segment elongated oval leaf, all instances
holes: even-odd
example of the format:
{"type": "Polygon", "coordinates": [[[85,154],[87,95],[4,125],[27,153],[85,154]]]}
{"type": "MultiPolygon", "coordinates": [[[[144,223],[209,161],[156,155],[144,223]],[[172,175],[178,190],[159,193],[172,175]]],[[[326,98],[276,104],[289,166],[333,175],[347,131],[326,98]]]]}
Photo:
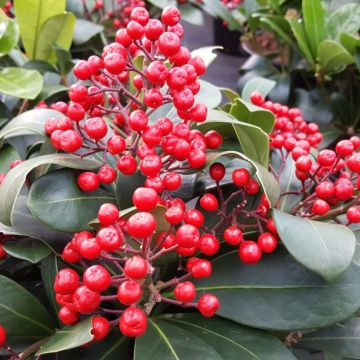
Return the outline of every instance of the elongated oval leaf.
{"type": "Polygon", "coordinates": [[[1,290],[0,295],[0,314],[1,324],[7,331],[10,338],[14,338],[18,337],[24,340],[29,337],[35,341],[52,334],[54,325],[50,316],[44,307],[34,296],[21,286],[12,280],[4,276],[0,275],[0,286],[1,290]]]}
{"type": "Polygon", "coordinates": [[[16,18],[20,28],[21,36],[27,55],[31,59],[33,59],[39,45],[39,34],[44,23],[51,17],[65,12],[66,0],[48,0],[44,1],[34,0],[14,0],[14,7],[16,15],[16,18]]]}
{"type": "Polygon", "coordinates": [[[27,203],[30,210],[37,219],[50,227],[59,231],[74,232],[88,229],[91,229],[88,224],[90,220],[96,217],[100,206],[104,203],[115,203],[117,199],[109,193],[101,189],[91,192],[85,192],[81,191],[77,184],[77,175],[67,169],[62,169],[47,174],[39,178],[32,184],[27,203]]]}
{"type": "Polygon", "coordinates": [[[265,97],[269,94],[276,84],[276,82],[275,81],[259,77],[254,77],[246,83],[246,84],[242,91],[242,99],[248,102],[251,102],[250,97],[253,92],[257,91],[259,92],[265,97]]]}
{"type": "Polygon", "coordinates": [[[343,225],[320,222],[294,216],[288,214],[274,209],[273,216],[278,233],[284,245],[294,258],[310,270],[318,274],[328,281],[332,281],[341,275],[350,265],[355,252],[356,240],[354,233],[347,227],[343,225]]]}
{"type": "Polygon", "coordinates": [[[311,272],[293,259],[291,255],[279,250],[269,256],[265,256],[255,267],[241,264],[237,252],[229,253],[217,258],[213,263],[213,275],[209,278],[197,282],[198,293],[209,292],[213,293],[219,297],[221,304],[218,315],[249,326],[266,329],[289,330],[322,327],[338,322],[347,318],[360,307],[360,268],[357,264],[360,256],[360,246],[355,260],[349,269],[333,283],[328,283],[315,273],[311,272]]]}
{"type": "Polygon", "coordinates": [[[18,240],[10,242],[6,242],[4,246],[5,249],[8,254],[16,258],[26,260],[32,263],[37,263],[46,257],[51,253],[51,249],[44,243],[39,240],[31,239],[27,239],[25,240],[18,240]]]}
{"type": "Polygon", "coordinates": [[[0,17],[1,23],[6,24],[5,26],[5,30],[0,39],[0,56],[3,56],[7,54],[18,44],[19,38],[19,29],[17,23],[13,20],[9,18],[4,14],[2,10],[1,9],[0,17]]]}
{"type": "Polygon", "coordinates": [[[214,348],[221,356],[225,360],[251,360],[255,359],[260,360],[295,360],[295,358],[286,347],[286,346],[275,337],[265,332],[238,325],[238,324],[217,317],[210,319],[193,314],[180,314],[169,317],[163,317],[162,321],[170,323],[185,329],[205,341],[209,347],[214,348]]]}
{"type": "Polygon", "coordinates": [[[19,159],[19,155],[14,147],[8,144],[7,144],[2,148],[0,150],[0,173],[4,173],[8,172],[10,168],[10,164],[14,161],[19,159]]]}
{"type": "Polygon", "coordinates": [[[102,32],[103,30],[103,26],[97,24],[83,19],[76,19],[74,34],[74,38],[73,40],[76,45],[80,45],[86,42],[96,35],[102,32]]]}
{"type": "Polygon", "coordinates": [[[81,159],[80,157],[70,154],[52,154],[37,157],[25,161],[14,168],[8,173],[4,181],[0,186],[0,196],[1,200],[0,207],[0,221],[7,225],[11,225],[11,215],[17,198],[28,174],[32,170],[37,167],[46,164],[53,164],[78,169],[90,169],[94,170],[100,167],[101,163],[95,160],[89,159],[81,159]]]}
{"type": "Polygon", "coordinates": [[[48,109],[35,109],[23,113],[17,116],[10,121],[6,126],[1,129],[0,134],[0,140],[9,138],[17,136],[28,135],[32,135],[36,134],[38,135],[45,136],[44,126],[47,119],[51,117],[56,117],[60,118],[65,116],[63,114],[57,111],[48,109]]]}
{"type": "Polygon", "coordinates": [[[66,350],[78,347],[85,344],[89,342],[93,339],[93,335],[91,334],[92,326],[92,318],[90,317],[81,321],[73,326],[67,326],[58,331],[38,350],[36,354],[37,356],[45,354],[53,353],[57,353],[66,350]]]}
{"type": "Polygon", "coordinates": [[[35,99],[41,91],[43,86],[43,79],[39,72],[33,70],[29,70],[22,68],[11,67],[7,67],[0,71],[0,92],[5,94],[24,99],[35,99]]]}

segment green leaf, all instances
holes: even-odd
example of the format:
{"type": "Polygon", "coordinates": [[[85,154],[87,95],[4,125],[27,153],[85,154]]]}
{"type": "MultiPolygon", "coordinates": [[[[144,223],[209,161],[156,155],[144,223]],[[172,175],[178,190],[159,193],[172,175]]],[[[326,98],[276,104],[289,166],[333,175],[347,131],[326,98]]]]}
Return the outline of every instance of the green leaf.
{"type": "Polygon", "coordinates": [[[77,175],[68,169],[62,169],[51,172],[39,178],[32,184],[27,203],[28,207],[35,218],[55,230],[69,232],[73,232],[91,229],[88,224],[90,220],[96,217],[100,206],[104,203],[114,203],[115,199],[111,194],[106,191],[99,189],[92,192],[82,192],[77,184],[77,175]]]}
{"type": "Polygon", "coordinates": [[[261,330],[257,330],[242,326],[232,322],[216,317],[211,319],[202,317],[203,316],[192,314],[178,314],[170,317],[164,317],[163,319],[187,330],[206,341],[208,345],[215,348],[221,355],[225,359],[256,359],[279,360],[283,359],[290,360],[295,359],[287,348],[274,336],[261,330]]]}
{"type": "Polygon", "coordinates": [[[325,40],[320,43],[319,48],[319,65],[323,73],[329,74],[343,70],[347,65],[354,63],[354,59],[347,51],[343,46],[336,42],[331,40],[325,40]]]}
{"type": "Polygon", "coordinates": [[[209,109],[213,109],[217,107],[221,103],[222,99],[222,95],[220,90],[215,86],[208,82],[201,80],[199,80],[201,87],[200,91],[199,92],[195,97],[196,104],[197,103],[205,104],[209,109]]]}
{"type": "Polygon", "coordinates": [[[319,276],[309,271],[293,259],[291,255],[280,249],[273,254],[264,256],[262,260],[255,266],[241,265],[237,251],[223,255],[213,261],[213,273],[211,278],[196,282],[198,294],[210,292],[218,296],[221,304],[218,315],[252,327],[281,330],[308,329],[327,326],[347,318],[360,307],[360,269],[359,265],[360,251],[360,246],[356,254],[356,259],[348,270],[334,282],[329,284],[319,276]]]}
{"type": "Polygon", "coordinates": [[[201,10],[190,4],[182,4],[178,6],[181,13],[182,20],[188,23],[199,26],[203,25],[204,21],[203,14],[201,10]]]}
{"type": "Polygon", "coordinates": [[[44,243],[39,240],[31,239],[24,240],[17,240],[5,243],[4,247],[7,253],[16,258],[21,259],[28,261],[32,263],[37,263],[46,257],[51,253],[51,249],[44,243]]]}
{"type": "Polygon", "coordinates": [[[298,44],[299,48],[310,65],[314,66],[316,57],[313,55],[310,46],[311,46],[308,39],[307,35],[305,31],[303,23],[296,19],[288,19],[289,24],[298,44]]]}
{"type": "Polygon", "coordinates": [[[137,171],[132,175],[127,176],[119,173],[116,181],[116,196],[119,209],[124,210],[133,206],[132,197],[133,192],[139,187],[144,187],[146,177],[137,171]]]}
{"type": "Polygon", "coordinates": [[[39,41],[39,37],[42,27],[48,19],[54,16],[65,12],[66,0],[14,0],[14,7],[18,24],[19,24],[22,41],[29,59],[34,59],[40,45],[39,41]]]}
{"type": "Polygon", "coordinates": [[[72,61],[71,55],[70,51],[67,50],[54,44],[53,48],[54,48],[57,60],[57,64],[59,69],[60,74],[63,76],[68,74],[74,66],[74,64],[72,61]]]}
{"type": "Polygon", "coordinates": [[[5,94],[24,99],[32,99],[36,98],[42,89],[43,85],[43,79],[39,72],[33,70],[29,70],[22,68],[8,67],[0,70],[0,92],[5,94]]]}
{"type": "Polygon", "coordinates": [[[342,33],[356,34],[360,27],[360,5],[355,3],[351,4],[352,3],[342,6],[330,14],[327,24],[327,32],[333,40],[339,41],[340,37],[342,33]]]}
{"type": "Polygon", "coordinates": [[[222,48],[221,46],[210,46],[208,47],[203,47],[192,51],[191,53],[192,57],[199,56],[202,58],[207,68],[218,56],[214,51],[223,49],[222,48]]]}
{"type": "Polygon", "coordinates": [[[44,73],[48,72],[58,74],[58,73],[55,67],[44,61],[38,60],[29,60],[31,61],[27,61],[23,66],[23,68],[32,70],[36,70],[42,73],[44,73]]]}
{"type": "Polygon", "coordinates": [[[52,353],[57,353],[66,350],[79,347],[89,342],[93,339],[93,335],[91,334],[92,326],[92,319],[93,318],[89,317],[72,326],[66,326],[60,330],[59,330],[37,351],[36,356],[52,353]]]}
{"type": "Polygon", "coordinates": [[[11,344],[15,338],[19,338],[24,341],[28,338],[35,341],[50,335],[53,333],[53,322],[43,305],[28,291],[14,281],[0,274],[0,286],[1,290],[0,295],[0,312],[1,324],[6,330],[11,344]]]}
{"type": "Polygon", "coordinates": [[[81,159],[80,157],[70,154],[53,154],[41,156],[27,160],[17,166],[8,173],[4,181],[0,186],[0,197],[2,201],[0,205],[0,221],[7,225],[11,225],[11,217],[15,204],[17,198],[29,172],[39,166],[46,164],[51,164],[78,169],[84,169],[95,170],[101,166],[100,162],[90,159],[81,159]]]}
{"type": "Polygon", "coordinates": [[[265,98],[271,91],[275,86],[276,82],[272,80],[267,79],[260,77],[256,77],[251,79],[251,80],[247,82],[242,92],[242,99],[246,101],[251,103],[251,102],[250,98],[252,93],[256,91],[260,92],[263,96],[265,98]]]}
{"type": "Polygon", "coordinates": [[[104,27],[95,23],[82,19],[76,19],[74,34],[74,38],[73,40],[75,45],[81,45],[88,41],[93,37],[103,31],[104,27]]]}
{"type": "Polygon", "coordinates": [[[240,99],[236,99],[230,109],[230,114],[234,117],[240,121],[254,125],[260,128],[269,134],[272,130],[275,122],[275,118],[273,114],[269,111],[256,106],[248,102],[246,102],[240,99]]]}
{"type": "Polygon", "coordinates": [[[8,172],[10,168],[10,164],[14,161],[19,159],[19,155],[14,147],[8,144],[7,144],[0,149],[0,173],[6,173],[8,172]]]}
{"type": "Polygon", "coordinates": [[[353,55],[354,55],[357,48],[360,48],[360,37],[356,35],[352,35],[347,33],[344,33],[340,34],[340,41],[341,45],[345,47],[348,52],[353,55]]]}
{"type": "Polygon", "coordinates": [[[308,334],[304,334],[299,343],[299,346],[306,349],[323,351],[333,353],[343,357],[347,357],[355,359],[360,359],[360,318],[353,318],[342,324],[337,324],[331,328],[317,330],[308,334]]]}
{"type": "Polygon", "coordinates": [[[53,309],[54,316],[56,316],[60,306],[55,299],[56,294],[53,288],[55,277],[59,270],[58,265],[57,255],[52,253],[41,261],[41,275],[42,281],[46,294],[53,309]]]}
{"type": "Polygon", "coordinates": [[[322,53],[318,48],[319,44],[325,37],[325,10],[321,1],[322,0],[302,0],[302,6],[304,26],[310,46],[311,51],[314,59],[322,53]]]}
{"type": "Polygon", "coordinates": [[[0,10],[0,15],[1,27],[5,28],[1,35],[0,40],[0,56],[2,56],[6,55],[18,44],[19,38],[19,29],[17,23],[13,20],[6,16],[2,10],[0,10]]]}
{"type": "Polygon", "coordinates": [[[347,227],[343,225],[315,221],[290,215],[273,209],[273,217],[278,233],[283,243],[292,256],[307,268],[323,277],[326,281],[332,281],[339,277],[351,264],[355,252],[356,240],[352,231],[347,227]]]}
{"type": "Polygon", "coordinates": [[[276,84],[269,95],[269,99],[274,102],[287,103],[289,102],[289,100],[291,89],[292,80],[289,74],[285,72],[283,73],[282,73],[276,77],[276,84]]]}
{"type": "Polygon", "coordinates": [[[54,44],[66,50],[70,49],[71,44],[74,31],[76,17],[71,13],[65,13],[63,14],[59,14],[48,18],[42,26],[38,38],[38,45],[34,53],[34,58],[40,60],[46,61],[51,64],[55,64],[57,59],[55,51],[53,48],[54,44]]]}
{"type": "Polygon", "coordinates": [[[39,95],[34,101],[39,101],[47,99],[57,94],[63,93],[68,91],[68,87],[63,85],[53,85],[51,86],[45,86],[39,95]]]}

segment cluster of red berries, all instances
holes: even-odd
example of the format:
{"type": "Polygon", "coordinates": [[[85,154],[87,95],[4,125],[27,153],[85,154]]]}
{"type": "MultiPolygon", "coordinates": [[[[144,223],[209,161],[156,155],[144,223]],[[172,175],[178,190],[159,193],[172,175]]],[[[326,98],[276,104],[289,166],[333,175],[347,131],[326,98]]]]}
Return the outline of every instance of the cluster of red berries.
{"type": "Polygon", "coordinates": [[[115,42],[105,47],[101,58],[96,56],[78,62],[73,70],[76,77],[88,83],[78,83],[70,87],[69,95],[71,102],[67,105],[63,103],[56,105],[68,117],[47,119],[45,131],[49,134],[54,147],[65,152],[75,153],[82,157],[99,152],[103,152],[104,164],[98,173],[86,172],[80,175],[78,181],[80,188],[84,191],[93,191],[102,183],[107,184],[112,183],[117,177],[117,171],[106,163],[106,154],[113,155],[117,160],[117,168],[122,174],[130,175],[136,172],[137,168],[148,178],[146,186],[151,187],[160,192],[164,189],[172,191],[180,186],[180,177],[173,171],[177,169],[202,168],[206,161],[205,150],[218,148],[222,142],[222,136],[216,131],[210,131],[204,135],[199,130],[191,130],[192,122],[200,123],[206,120],[207,106],[195,103],[195,96],[200,90],[199,76],[205,72],[206,68],[202,59],[198,56],[192,57],[189,50],[181,45],[183,30],[179,23],[180,13],[176,7],[166,7],[162,13],[162,20],[150,19],[146,8],[137,7],[131,13],[131,20],[126,27],[117,31],[115,42]],[[174,125],[170,118],[162,117],[151,123],[149,117],[158,107],[169,103],[173,104],[181,121],[174,125]],[[143,67],[136,67],[133,60],[138,56],[144,56],[143,67]],[[115,125],[115,129],[109,130],[109,120],[115,125]]]}

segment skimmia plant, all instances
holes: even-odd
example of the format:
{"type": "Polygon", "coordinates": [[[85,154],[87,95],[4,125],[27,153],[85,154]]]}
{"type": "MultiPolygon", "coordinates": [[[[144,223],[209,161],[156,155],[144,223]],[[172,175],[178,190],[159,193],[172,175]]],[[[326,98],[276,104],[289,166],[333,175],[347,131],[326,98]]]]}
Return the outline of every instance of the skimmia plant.
{"type": "Polygon", "coordinates": [[[245,88],[242,100],[229,89],[219,89],[199,79],[215,56],[210,49],[201,49],[192,53],[180,44],[183,36],[179,9],[166,6],[159,20],[151,19],[145,7],[133,8],[127,27],[117,31],[115,41],[104,47],[102,54],[78,61],[73,70],[78,81],[69,88],[69,102],[58,102],[49,109],[36,109],[21,113],[0,130],[1,147],[0,224],[0,343],[4,356],[25,359],[148,359],[155,356],[160,359],[245,359],[288,360],[311,352],[325,352],[330,356],[357,358],[359,353],[355,340],[343,341],[344,337],[356,339],[359,323],[356,313],[360,305],[360,266],[356,242],[360,212],[358,193],[360,166],[360,137],[340,140],[333,149],[323,149],[323,136],[316,124],[306,122],[299,109],[265,100],[271,89],[268,80],[258,78],[245,88]],[[221,105],[222,94],[229,102],[221,105]]]}

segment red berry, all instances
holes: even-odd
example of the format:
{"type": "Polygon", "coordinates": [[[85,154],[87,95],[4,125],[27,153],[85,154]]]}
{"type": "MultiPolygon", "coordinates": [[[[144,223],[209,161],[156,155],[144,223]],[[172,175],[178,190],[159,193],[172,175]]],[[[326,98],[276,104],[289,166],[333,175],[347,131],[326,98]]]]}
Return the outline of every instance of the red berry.
{"type": "Polygon", "coordinates": [[[261,93],[257,91],[254,91],[250,96],[250,98],[251,102],[255,105],[261,106],[265,101],[265,100],[261,93]]]}
{"type": "Polygon", "coordinates": [[[141,211],[149,211],[153,210],[156,206],[158,202],[158,195],[157,193],[154,189],[141,187],[135,190],[132,197],[132,200],[137,209],[141,211]]]}
{"type": "Polygon", "coordinates": [[[254,195],[258,193],[259,189],[259,183],[254,179],[250,179],[247,185],[246,186],[246,193],[249,195],[254,195]]]}
{"type": "Polygon", "coordinates": [[[321,199],[318,199],[313,203],[312,208],[312,212],[316,215],[324,215],[329,212],[330,206],[326,201],[321,199]]]}
{"type": "Polygon", "coordinates": [[[319,165],[327,167],[331,166],[335,163],[336,159],[336,154],[335,152],[331,150],[326,149],[320,151],[317,157],[317,162],[318,160],[319,165]]]}
{"type": "Polygon", "coordinates": [[[176,232],[176,240],[179,246],[189,248],[197,246],[199,242],[200,236],[200,234],[198,230],[195,226],[188,224],[186,224],[179,227],[176,232]]]}
{"type": "Polygon", "coordinates": [[[70,294],[74,292],[80,285],[80,277],[77,272],[69,268],[65,268],[65,269],[60,270],[57,274],[55,278],[54,287],[54,291],[62,295],[70,294]]]}
{"type": "Polygon", "coordinates": [[[86,259],[91,260],[93,260],[100,256],[101,250],[101,249],[95,238],[90,238],[92,239],[87,239],[83,241],[80,245],[79,249],[80,255],[86,259]]]}
{"type": "Polygon", "coordinates": [[[76,310],[77,311],[82,314],[85,314],[94,312],[98,307],[100,303],[100,296],[98,292],[95,292],[89,289],[87,286],[83,285],[78,288],[74,293],[73,298],[73,303],[76,310]]]}
{"type": "Polygon", "coordinates": [[[216,211],[219,205],[218,202],[217,198],[213,194],[209,193],[205,194],[200,198],[200,205],[204,210],[209,211],[216,211]]]}
{"type": "Polygon", "coordinates": [[[349,170],[353,172],[360,173],[360,155],[359,153],[355,153],[347,159],[346,164],[348,166],[349,170]]]}
{"type": "Polygon", "coordinates": [[[95,191],[100,185],[100,181],[98,175],[92,172],[82,172],[77,179],[78,186],[79,186],[82,191],[87,192],[95,191]]]}
{"type": "Polygon", "coordinates": [[[220,306],[220,303],[218,299],[215,295],[211,294],[204,294],[199,298],[198,303],[198,308],[201,314],[206,317],[211,317],[215,315],[215,314],[218,310],[220,306]]]}
{"type": "MultiPolygon", "coordinates": [[[[67,262],[70,263],[74,263],[78,262],[81,258],[81,256],[78,252],[73,249],[73,247],[72,243],[68,243],[63,250],[62,254],[62,258],[67,262]]],[[[0,259],[1,257],[1,250],[0,252],[0,259]]],[[[0,243],[0,247],[1,249],[1,245],[0,243]]]]}
{"type": "Polygon", "coordinates": [[[184,214],[184,221],[186,224],[190,224],[198,228],[202,226],[204,222],[204,215],[199,211],[195,209],[188,209],[184,214]]]}
{"type": "Polygon", "coordinates": [[[92,74],[91,67],[88,62],[84,60],[79,60],[81,61],[77,62],[73,70],[74,75],[81,80],[89,80],[92,74]]]}
{"type": "Polygon", "coordinates": [[[69,130],[62,132],[59,137],[59,145],[62,150],[68,152],[72,153],[75,152],[81,148],[82,144],[82,139],[80,135],[80,134],[73,130],[69,130]]]}
{"type": "Polygon", "coordinates": [[[162,86],[164,85],[169,75],[169,72],[165,64],[161,61],[153,61],[148,67],[145,72],[147,77],[152,84],[162,86]]]}
{"type": "Polygon", "coordinates": [[[123,242],[123,236],[119,231],[112,227],[104,227],[98,232],[96,236],[96,240],[102,251],[112,252],[115,251],[119,249],[123,242]]]}
{"type": "Polygon", "coordinates": [[[77,122],[81,121],[84,118],[85,114],[85,110],[81,104],[77,103],[70,103],[67,109],[67,114],[70,119],[77,122]]]}
{"type": "Polygon", "coordinates": [[[176,239],[174,235],[170,233],[169,234],[166,232],[161,232],[157,238],[156,241],[159,246],[166,249],[170,248],[176,245],[177,245],[176,239]]]}
{"type": "Polygon", "coordinates": [[[133,20],[129,22],[126,27],[128,36],[133,39],[136,40],[137,40],[141,39],[144,34],[144,28],[141,24],[136,21],[133,20]]]}
{"type": "Polygon", "coordinates": [[[130,114],[129,121],[129,125],[133,131],[137,131],[137,132],[145,130],[147,126],[148,122],[148,118],[146,114],[146,113],[141,110],[135,110],[130,114]]]}
{"type": "Polygon", "coordinates": [[[270,233],[264,232],[266,233],[263,233],[259,236],[257,241],[260,248],[262,252],[268,253],[272,253],[275,249],[277,245],[277,240],[275,236],[270,233]]]}
{"type": "Polygon", "coordinates": [[[309,172],[311,170],[312,164],[311,158],[305,155],[302,155],[297,159],[295,163],[296,167],[299,171],[305,172],[309,172]]]}
{"type": "Polygon", "coordinates": [[[336,182],[334,190],[334,194],[337,199],[343,201],[349,200],[353,195],[354,194],[354,190],[353,186],[349,180],[345,179],[342,179],[345,181],[340,182],[336,182]]]}
{"type": "Polygon", "coordinates": [[[6,340],[7,336],[6,332],[3,326],[0,325],[0,348],[2,347],[6,344],[6,340]]]}
{"type": "Polygon", "coordinates": [[[232,175],[232,179],[234,184],[240,187],[245,186],[247,185],[250,179],[250,174],[248,170],[244,168],[240,168],[233,171],[232,175]]]}
{"type": "Polygon", "coordinates": [[[145,332],[147,327],[147,318],[145,314],[141,309],[134,307],[129,307],[123,312],[120,318],[119,325],[120,330],[125,336],[132,337],[142,336],[145,332]]]}
{"type": "Polygon", "coordinates": [[[181,177],[178,173],[174,172],[169,172],[167,173],[166,173],[163,179],[163,184],[168,191],[172,191],[176,190],[180,187],[181,183],[182,182],[181,177]]]}
{"type": "Polygon", "coordinates": [[[180,10],[174,6],[169,6],[165,8],[164,8],[161,15],[161,19],[164,24],[168,26],[174,26],[179,23],[181,16],[180,10]]]}
{"type": "Polygon", "coordinates": [[[146,277],[148,273],[148,265],[145,259],[141,258],[143,257],[136,255],[132,257],[127,259],[124,266],[124,272],[129,278],[134,280],[138,280],[142,279],[146,277]]]}
{"type": "Polygon", "coordinates": [[[98,174],[97,173],[100,182],[105,184],[109,184],[113,183],[116,179],[117,175],[117,172],[112,167],[107,164],[105,164],[99,169],[98,174]]]}
{"type": "Polygon", "coordinates": [[[240,244],[243,240],[243,234],[242,230],[238,227],[234,225],[233,225],[229,227],[224,231],[224,239],[228,244],[233,245],[235,246],[240,244]]]}
{"type": "Polygon", "coordinates": [[[353,143],[349,140],[342,140],[338,142],[335,148],[336,153],[341,156],[344,157],[346,157],[350,155],[354,152],[355,149],[353,143]]]}
{"type": "Polygon", "coordinates": [[[92,265],[86,269],[83,275],[83,281],[86,286],[91,290],[93,291],[100,292],[107,290],[111,283],[111,276],[109,272],[106,268],[101,265],[92,265]]]}
{"type": "Polygon", "coordinates": [[[185,281],[185,282],[180,283],[176,286],[174,290],[174,294],[175,298],[183,303],[188,303],[194,300],[196,295],[196,289],[193,283],[189,281],[185,281]]]}
{"type": "Polygon", "coordinates": [[[150,19],[147,24],[146,24],[144,29],[145,31],[145,35],[147,39],[154,41],[158,40],[158,39],[163,32],[163,27],[162,22],[156,19],[150,19]]]}
{"type": "Polygon", "coordinates": [[[79,316],[77,312],[72,309],[68,306],[64,305],[59,310],[58,315],[59,319],[63,324],[68,325],[72,325],[76,323],[79,319],[79,316]]]}
{"type": "Polygon", "coordinates": [[[107,225],[111,225],[114,221],[118,219],[119,215],[119,209],[114,204],[108,203],[106,203],[100,206],[98,213],[98,218],[101,224],[107,226],[107,225]]]}
{"type": "Polygon", "coordinates": [[[316,195],[321,199],[328,199],[332,197],[334,193],[334,184],[330,181],[326,181],[319,183],[315,188],[316,195]]]}
{"type": "Polygon", "coordinates": [[[206,144],[209,149],[215,149],[221,146],[222,142],[223,142],[223,138],[221,134],[215,130],[209,130],[205,135],[206,144]]]}
{"type": "Polygon", "coordinates": [[[166,221],[170,223],[172,225],[178,224],[183,220],[184,212],[182,208],[178,206],[172,206],[168,208],[165,213],[165,217],[166,221]]]}
{"type": "Polygon", "coordinates": [[[350,223],[359,223],[360,221],[360,208],[355,206],[353,206],[348,209],[347,208],[346,215],[349,222],[350,223]]]}
{"type": "Polygon", "coordinates": [[[162,160],[160,156],[156,155],[146,155],[140,164],[140,169],[143,174],[147,176],[153,177],[158,175],[161,169],[162,165],[162,160]]]}
{"type": "Polygon", "coordinates": [[[220,243],[219,241],[214,235],[210,234],[202,234],[200,238],[199,247],[200,251],[205,255],[211,256],[216,254],[218,251],[220,247],[220,243]]]}
{"type": "Polygon", "coordinates": [[[149,19],[149,14],[147,10],[143,7],[136,7],[131,11],[130,18],[130,19],[136,21],[142,25],[144,26],[148,23],[149,19]]]}
{"type": "Polygon", "coordinates": [[[261,257],[261,250],[259,246],[256,242],[252,241],[243,241],[240,245],[238,250],[239,256],[242,262],[249,265],[254,264],[260,261],[261,257]]]}
{"type": "Polygon", "coordinates": [[[87,119],[84,126],[85,130],[89,137],[93,138],[97,141],[105,137],[107,133],[108,129],[107,123],[100,117],[93,117],[95,118],[91,118],[87,119]]]}
{"type": "Polygon", "coordinates": [[[211,275],[212,271],[212,266],[210,261],[203,259],[199,259],[191,266],[191,270],[192,276],[196,279],[209,277],[211,275]]]}
{"type": "Polygon", "coordinates": [[[92,328],[91,332],[94,336],[93,340],[95,341],[99,341],[103,339],[107,336],[110,331],[110,326],[109,321],[105,318],[101,316],[94,316],[92,319],[92,328]]]}
{"type": "Polygon", "coordinates": [[[4,246],[5,244],[1,242],[0,243],[0,259],[2,259],[6,257],[7,256],[7,252],[5,251],[4,246]]]}
{"type": "Polygon", "coordinates": [[[126,175],[130,175],[134,174],[137,168],[137,163],[135,158],[131,155],[123,155],[117,162],[117,167],[122,173],[126,175]]]}
{"type": "Polygon", "coordinates": [[[225,174],[225,167],[223,164],[219,163],[214,163],[210,166],[209,170],[209,174],[213,180],[214,179],[217,182],[219,182],[224,178],[225,174]]]}
{"type": "Polygon", "coordinates": [[[141,299],[142,295],[142,290],[140,284],[132,280],[125,280],[118,288],[117,295],[118,301],[124,305],[131,305],[136,303],[141,299]]]}
{"type": "Polygon", "coordinates": [[[130,217],[127,222],[127,228],[128,232],[132,237],[137,238],[146,238],[150,236],[155,232],[156,226],[156,221],[154,217],[151,213],[145,212],[138,212],[130,217]]]}
{"type": "Polygon", "coordinates": [[[184,111],[189,110],[194,104],[195,99],[193,94],[191,90],[188,88],[184,88],[183,90],[175,92],[173,96],[173,103],[177,110],[184,111]]]}
{"type": "Polygon", "coordinates": [[[191,167],[191,168],[196,169],[200,168],[204,166],[206,162],[206,155],[204,151],[198,148],[192,149],[189,155],[188,161],[191,167]]]}

